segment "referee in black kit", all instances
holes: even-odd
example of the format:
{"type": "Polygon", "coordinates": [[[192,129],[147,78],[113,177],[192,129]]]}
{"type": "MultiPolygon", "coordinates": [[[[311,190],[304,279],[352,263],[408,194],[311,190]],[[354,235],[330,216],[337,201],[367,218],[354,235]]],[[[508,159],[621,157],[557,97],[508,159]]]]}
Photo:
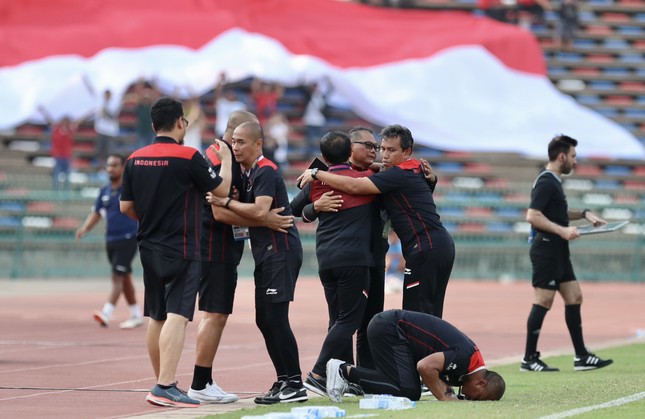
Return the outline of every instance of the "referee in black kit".
{"type": "Polygon", "coordinates": [[[137,235],[144,274],[145,299],[144,304],[144,315],[150,317],[146,337],[149,354],[158,383],[146,397],[147,401],[160,406],[181,407],[198,407],[200,402],[187,396],[176,384],[176,370],[184,344],[186,324],[193,317],[200,276],[200,235],[202,203],[207,192],[223,197],[228,195],[230,186],[231,156],[229,149],[217,140],[219,157],[222,162],[222,178],[210,169],[202,155],[195,149],[182,146],[188,122],[184,116],[181,102],[168,96],[157,100],[151,108],[152,126],[157,135],[153,143],[136,151],[128,158],[124,173],[120,206],[121,212],[139,221],[137,235]]]}
{"type": "Polygon", "coordinates": [[[535,234],[532,240],[530,255],[533,270],[532,283],[534,290],[534,301],[527,322],[527,334],[524,358],[519,371],[549,372],[559,370],[549,366],[541,360],[537,345],[544,319],[554,300],[556,291],[562,296],[565,306],[565,320],[575,351],[574,370],[579,371],[598,369],[609,365],[614,361],[601,359],[588,351],[583,340],[581,312],[582,292],[573,270],[570,258],[569,241],[576,239],[580,234],[576,226],[569,226],[569,220],[585,219],[596,226],[606,224],[606,221],[586,209],[581,211],[569,210],[566,198],[562,186],[561,176],[570,174],[576,166],[576,152],[577,140],[565,135],[558,135],[549,142],[548,149],[549,161],[545,169],[537,177],[533,185],[530,206],[527,212],[526,218],[535,234]]]}

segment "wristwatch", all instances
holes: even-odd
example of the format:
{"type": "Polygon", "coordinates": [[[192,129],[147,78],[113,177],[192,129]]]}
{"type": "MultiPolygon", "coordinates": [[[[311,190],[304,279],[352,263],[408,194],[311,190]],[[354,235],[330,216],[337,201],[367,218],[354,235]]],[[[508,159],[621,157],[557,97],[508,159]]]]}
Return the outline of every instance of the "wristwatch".
{"type": "Polygon", "coordinates": [[[318,180],[316,175],[318,174],[319,168],[316,167],[311,170],[310,174],[313,180],[318,180]]]}

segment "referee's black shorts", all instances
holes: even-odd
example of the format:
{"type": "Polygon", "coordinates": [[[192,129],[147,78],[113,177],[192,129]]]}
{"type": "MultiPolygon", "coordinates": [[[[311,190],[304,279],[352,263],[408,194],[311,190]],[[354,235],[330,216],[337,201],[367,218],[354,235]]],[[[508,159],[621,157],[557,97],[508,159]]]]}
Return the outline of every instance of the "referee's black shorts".
{"type": "Polygon", "coordinates": [[[112,273],[124,275],[132,272],[132,262],[138,248],[136,236],[128,239],[126,239],[106,242],[107,257],[112,269],[112,273]]]}
{"type": "Polygon", "coordinates": [[[201,262],[196,260],[188,260],[161,254],[157,251],[141,247],[140,254],[143,269],[144,289],[144,315],[159,321],[166,320],[168,313],[178,314],[192,321],[195,308],[201,270],[201,262]]]}
{"type": "Polygon", "coordinates": [[[532,281],[533,287],[550,290],[557,290],[562,282],[576,281],[576,278],[571,261],[568,241],[556,236],[548,235],[538,232],[533,239],[530,251],[530,257],[533,271],[532,276],[532,281]]]}

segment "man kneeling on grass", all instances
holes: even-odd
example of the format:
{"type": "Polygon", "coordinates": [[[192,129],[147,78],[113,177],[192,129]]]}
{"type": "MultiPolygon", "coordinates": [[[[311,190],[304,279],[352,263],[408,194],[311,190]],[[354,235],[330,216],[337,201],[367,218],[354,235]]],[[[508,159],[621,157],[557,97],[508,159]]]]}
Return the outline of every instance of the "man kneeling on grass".
{"type": "Polygon", "coordinates": [[[505,390],[505,382],[500,375],[487,369],[479,350],[470,338],[446,321],[428,314],[402,310],[390,310],[378,314],[372,319],[368,327],[367,334],[374,361],[375,370],[355,366],[336,359],[331,359],[327,364],[327,392],[332,401],[340,403],[349,383],[360,385],[366,394],[387,394],[406,397],[412,400],[419,400],[421,395],[421,384],[419,376],[439,401],[464,400],[500,400],[505,390]],[[459,397],[454,393],[453,386],[461,386],[459,397]]]}

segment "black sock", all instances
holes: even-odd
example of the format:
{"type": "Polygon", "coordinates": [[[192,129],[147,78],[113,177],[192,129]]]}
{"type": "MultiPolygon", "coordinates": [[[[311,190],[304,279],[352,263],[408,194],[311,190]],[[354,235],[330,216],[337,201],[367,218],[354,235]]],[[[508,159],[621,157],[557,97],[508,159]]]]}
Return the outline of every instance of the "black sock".
{"type": "Polygon", "coordinates": [[[284,382],[288,381],[288,376],[286,375],[278,375],[277,378],[277,382],[284,382]]]}
{"type": "Polygon", "coordinates": [[[174,385],[175,384],[171,385],[162,385],[158,384],[159,387],[165,390],[167,390],[173,387],[174,385]]]}
{"type": "Polygon", "coordinates": [[[295,375],[293,376],[288,378],[287,383],[288,386],[295,389],[299,389],[303,387],[303,385],[302,380],[300,375],[295,375]]]}
{"type": "Polygon", "coordinates": [[[565,321],[570,334],[576,355],[581,358],[589,354],[585,346],[582,331],[581,308],[581,304],[575,304],[573,305],[565,305],[565,321]]]}
{"type": "Polygon", "coordinates": [[[212,383],[212,367],[203,367],[195,365],[194,370],[193,379],[192,383],[191,388],[195,390],[201,390],[205,389],[206,385],[212,383]]]}
{"type": "Polygon", "coordinates": [[[542,306],[533,303],[527,322],[527,334],[525,352],[525,359],[528,359],[532,355],[537,352],[537,344],[541,330],[542,325],[548,309],[542,306]]]}

